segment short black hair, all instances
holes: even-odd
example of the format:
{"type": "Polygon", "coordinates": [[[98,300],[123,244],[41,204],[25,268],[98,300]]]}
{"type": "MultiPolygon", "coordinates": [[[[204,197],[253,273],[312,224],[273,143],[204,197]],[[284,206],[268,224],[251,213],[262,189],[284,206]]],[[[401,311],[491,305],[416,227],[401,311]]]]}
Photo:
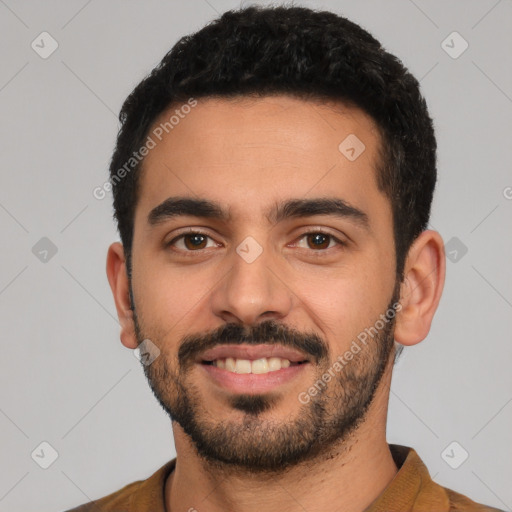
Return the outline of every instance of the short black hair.
{"type": "Polygon", "coordinates": [[[127,261],[127,270],[131,273],[131,257],[135,209],[138,199],[138,184],[142,162],[131,158],[143,145],[155,120],[172,105],[186,102],[193,98],[286,95],[301,99],[335,101],[360,108],[375,121],[381,137],[377,175],[378,188],[390,199],[393,218],[397,278],[402,282],[406,254],[417,236],[427,227],[436,180],[436,143],[432,121],[417,81],[397,57],[387,52],[377,40],[359,25],[335,13],[291,6],[253,6],[228,11],[195,33],[182,37],[151,72],[135,88],[125,101],[119,115],[121,125],[110,166],[110,180],[113,192],[114,213],[127,261]],[[126,172],[129,160],[132,167],[126,172]]]}

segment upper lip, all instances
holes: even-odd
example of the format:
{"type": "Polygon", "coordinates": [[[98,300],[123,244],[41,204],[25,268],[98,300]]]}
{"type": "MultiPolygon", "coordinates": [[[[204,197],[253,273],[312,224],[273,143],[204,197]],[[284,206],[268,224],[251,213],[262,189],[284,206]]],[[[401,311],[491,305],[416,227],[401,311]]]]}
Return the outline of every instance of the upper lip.
{"type": "Polygon", "coordinates": [[[308,357],[304,353],[282,345],[274,344],[243,345],[224,344],[226,345],[219,345],[211,349],[206,350],[198,356],[197,362],[210,361],[231,357],[235,359],[247,359],[251,360],[265,358],[276,357],[289,360],[291,362],[296,362],[307,361],[308,357]]]}

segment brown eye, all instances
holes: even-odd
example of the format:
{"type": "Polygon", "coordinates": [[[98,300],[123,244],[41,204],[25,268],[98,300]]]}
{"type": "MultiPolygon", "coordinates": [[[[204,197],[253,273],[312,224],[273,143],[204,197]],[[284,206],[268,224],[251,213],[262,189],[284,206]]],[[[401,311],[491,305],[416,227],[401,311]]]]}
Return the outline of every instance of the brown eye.
{"type": "Polygon", "coordinates": [[[178,236],[169,242],[166,246],[173,246],[181,251],[186,252],[197,252],[208,247],[212,247],[216,245],[211,237],[204,233],[192,231],[190,232],[184,233],[178,236]],[[212,241],[213,245],[208,246],[208,241],[212,241]]]}
{"type": "Polygon", "coordinates": [[[200,234],[188,234],[183,236],[184,244],[187,248],[192,250],[195,249],[203,249],[206,241],[208,237],[204,235],[200,234]]]}
{"type": "Polygon", "coordinates": [[[306,235],[310,248],[317,249],[328,249],[331,236],[324,233],[318,232],[320,233],[314,233],[306,235]]]}
{"type": "Polygon", "coordinates": [[[297,246],[315,251],[316,252],[322,252],[332,248],[336,245],[341,246],[345,246],[346,244],[333,235],[322,231],[310,231],[312,232],[303,233],[303,235],[298,239],[297,246]],[[305,243],[301,242],[305,239],[305,243]]]}

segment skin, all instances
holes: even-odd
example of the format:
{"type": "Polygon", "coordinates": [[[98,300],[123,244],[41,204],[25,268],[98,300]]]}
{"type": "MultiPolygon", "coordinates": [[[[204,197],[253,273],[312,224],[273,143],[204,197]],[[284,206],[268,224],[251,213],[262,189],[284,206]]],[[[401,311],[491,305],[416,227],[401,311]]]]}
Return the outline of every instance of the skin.
{"type": "MultiPolygon", "coordinates": [[[[134,222],[132,289],[139,327],[162,351],[155,363],[177,368],[178,347],[185,336],[210,332],[231,321],[249,326],[270,319],[303,332],[314,332],[328,345],[330,362],[348,350],[353,339],[385,312],[395,287],[395,258],[391,204],[377,186],[375,170],[380,137],[373,120],[358,108],[296,99],[284,95],[254,99],[204,99],[146,156],[134,222]],[[369,232],[349,219],[322,215],[270,223],[264,213],[278,200],[329,197],[336,196],[368,214],[369,232]],[[232,217],[229,222],[193,217],[174,218],[151,227],[146,220],[150,211],[170,196],[186,196],[214,200],[229,208],[232,217]],[[208,247],[186,259],[183,239],[172,248],[164,246],[190,226],[210,236],[208,247]],[[349,161],[337,148],[349,134],[356,134],[367,148],[355,161],[349,161]],[[250,265],[237,254],[236,247],[249,235],[261,245],[263,253],[250,265]],[[328,249],[317,249],[303,234],[318,228],[348,243],[343,247],[331,241],[328,249]]],[[[214,466],[199,455],[192,441],[179,424],[172,422],[178,464],[165,485],[166,505],[170,510],[253,511],[264,509],[271,512],[297,510],[298,502],[306,511],[362,511],[378,497],[398,472],[386,442],[386,422],[393,361],[392,352],[369,408],[357,429],[347,438],[313,460],[273,475],[252,473],[235,468],[214,466]]],[[[403,345],[411,346],[426,338],[444,286],[445,262],[441,235],[428,229],[419,235],[408,253],[400,293],[401,310],[396,317],[394,340],[403,345]]],[[[129,299],[129,286],[122,244],[115,242],[109,248],[106,267],[121,326],[121,343],[134,350],[139,342],[129,299]]],[[[239,425],[247,414],[230,406],[228,394],[218,389],[201,369],[194,366],[186,376],[194,386],[204,415],[213,423],[223,421],[239,425]]],[[[282,423],[299,417],[302,405],[296,397],[315,383],[318,369],[311,363],[299,376],[283,385],[271,408],[261,413],[259,420],[282,423]]],[[[175,105],[154,124],[168,118],[175,105]]],[[[333,411],[337,405],[332,399],[328,405],[333,411]]]]}

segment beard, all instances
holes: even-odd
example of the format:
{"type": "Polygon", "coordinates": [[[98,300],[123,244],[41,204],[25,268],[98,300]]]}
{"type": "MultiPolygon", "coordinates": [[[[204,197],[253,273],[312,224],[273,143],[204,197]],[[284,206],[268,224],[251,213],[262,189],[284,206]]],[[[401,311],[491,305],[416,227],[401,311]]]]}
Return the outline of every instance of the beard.
{"type": "MultiPolygon", "coordinates": [[[[231,408],[243,413],[241,419],[233,420],[214,418],[208,414],[207,405],[191,375],[198,353],[221,344],[250,344],[277,343],[297,349],[310,356],[310,364],[316,369],[314,382],[319,382],[332,366],[337,356],[330,353],[329,347],[323,339],[313,332],[303,333],[269,319],[249,328],[235,323],[228,323],[209,333],[185,336],[179,345],[177,359],[170,360],[164,350],[165,336],[151,338],[139,321],[133,306],[135,330],[139,344],[147,338],[160,348],[162,354],[149,365],[143,365],[144,372],[154,396],[173,421],[179,424],[195,446],[198,454],[207,463],[219,470],[235,469],[252,473],[275,475],[299,464],[319,458],[329,458],[336,446],[347,446],[349,440],[363,422],[381,381],[393,350],[395,317],[391,318],[361,350],[334,375],[306,404],[296,396],[288,397],[274,393],[230,395],[228,399],[231,408]],[[286,398],[296,400],[301,404],[295,416],[282,421],[269,418],[266,414],[286,398]]],[[[399,298],[399,282],[397,282],[387,310],[391,310],[399,298]]],[[[304,383],[304,392],[314,383],[304,383]]]]}

